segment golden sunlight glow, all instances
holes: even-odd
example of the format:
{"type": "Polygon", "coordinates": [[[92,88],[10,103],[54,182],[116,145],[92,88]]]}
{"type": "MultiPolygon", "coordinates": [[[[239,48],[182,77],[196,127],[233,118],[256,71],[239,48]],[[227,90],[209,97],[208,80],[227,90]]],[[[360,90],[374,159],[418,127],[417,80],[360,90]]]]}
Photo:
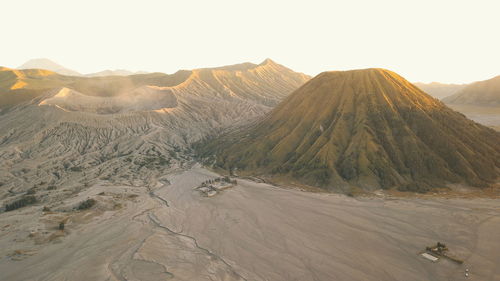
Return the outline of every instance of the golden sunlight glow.
{"type": "Polygon", "coordinates": [[[16,22],[16,28],[2,29],[2,38],[9,38],[9,44],[1,44],[0,65],[16,67],[30,59],[45,57],[81,73],[90,73],[111,69],[173,73],[180,69],[192,69],[247,62],[259,62],[268,57],[294,70],[314,76],[323,71],[357,69],[379,67],[393,70],[412,82],[466,83],[488,79],[500,74],[500,37],[498,36],[500,1],[488,0],[464,1],[443,0],[439,1],[352,0],[269,1],[260,0],[248,1],[221,0],[213,1],[156,1],[152,0],[136,1],[49,1],[5,1],[1,8],[6,11],[22,11],[22,21],[18,13],[3,13],[3,22],[16,22]],[[50,27],[41,32],[32,25],[39,21],[50,27]],[[118,6],[121,13],[115,13],[118,6]],[[165,10],[171,12],[165,17],[165,10]],[[113,29],[112,41],[109,35],[113,29]],[[87,19],[92,13],[92,20],[87,19]]]}
{"type": "Polygon", "coordinates": [[[27,84],[27,83],[21,80],[19,80],[13,85],[12,85],[10,89],[13,90],[24,88],[27,84]]]}

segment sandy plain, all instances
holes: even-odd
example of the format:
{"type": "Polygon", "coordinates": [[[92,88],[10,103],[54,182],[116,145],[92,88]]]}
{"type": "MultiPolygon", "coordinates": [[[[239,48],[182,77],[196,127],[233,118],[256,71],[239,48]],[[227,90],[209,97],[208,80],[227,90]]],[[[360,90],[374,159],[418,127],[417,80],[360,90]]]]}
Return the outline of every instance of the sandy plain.
{"type": "Polygon", "coordinates": [[[500,205],[498,199],[473,198],[469,199],[437,198],[349,197],[343,195],[307,192],[239,179],[235,187],[223,191],[212,197],[203,197],[195,189],[202,181],[220,176],[196,165],[190,169],[164,175],[156,188],[121,186],[109,186],[101,182],[64,201],[51,212],[42,212],[38,205],[0,214],[0,280],[303,280],[500,280],[500,244],[497,237],[500,232],[500,205]],[[433,264],[419,255],[424,249],[438,241],[448,244],[452,255],[465,261],[462,265],[443,259],[433,264]],[[98,199],[98,205],[87,211],[68,211],[66,207],[89,197],[98,199]],[[66,220],[65,231],[56,228],[61,220],[66,220]],[[470,276],[465,278],[465,268],[470,269],[470,276]]]}
{"type": "Polygon", "coordinates": [[[477,122],[481,124],[492,128],[500,132],[500,107],[496,106],[487,106],[465,105],[460,105],[448,104],[451,108],[455,110],[464,114],[468,118],[477,122]]]}

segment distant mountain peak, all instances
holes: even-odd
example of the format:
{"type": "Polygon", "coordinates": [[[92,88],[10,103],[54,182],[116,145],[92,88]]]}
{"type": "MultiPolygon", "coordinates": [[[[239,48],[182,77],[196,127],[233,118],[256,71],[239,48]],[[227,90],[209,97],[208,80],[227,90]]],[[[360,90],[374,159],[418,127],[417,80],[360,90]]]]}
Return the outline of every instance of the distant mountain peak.
{"type": "Polygon", "coordinates": [[[22,65],[17,68],[20,69],[28,69],[32,68],[33,65],[42,65],[42,64],[48,67],[55,68],[64,68],[64,67],[49,59],[45,58],[34,58],[36,59],[31,59],[26,62],[22,65]]]}
{"type": "Polygon", "coordinates": [[[99,72],[87,74],[84,76],[89,77],[94,77],[113,76],[127,76],[139,74],[147,74],[148,72],[141,71],[135,72],[123,69],[119,69],[111,70],[107,69],[99,72]]]}
{"type": "Polygon", "coordinates": [[[269,58],[266,58],[263,62],[258,65],[274,64],[278,64],[276,62],[269,58]]]}
{"type": "Polygon", "coordinates": [[[81,74],[76,71],[66,68],[55,62],[49,59],[45,58],[35,58],[37,59],[33,59],[29,60],[17,68],[22,70],[25,69],[40,69],[49,70],[58,73],[62,75],[73,76],[81,76],[81,74]]]}
{"type": "Polygon", "coordinates": [[[49,59],[45,58],[35,58],[37,59],[32,59],[26,62],[22,65],[17,68],[21,70],[28,69],[40,69],[49,70],[57,73],[62,75],[71,76],[101,77],[106,76],[126,76],[138,74],[146,74],[149,72],[141,71],[133,72],[128,70],[122,69],[118,69],[112,70],[108,69],[99,72],[86,74],[84,75],[78,72],[67,68],[49,59]]]}

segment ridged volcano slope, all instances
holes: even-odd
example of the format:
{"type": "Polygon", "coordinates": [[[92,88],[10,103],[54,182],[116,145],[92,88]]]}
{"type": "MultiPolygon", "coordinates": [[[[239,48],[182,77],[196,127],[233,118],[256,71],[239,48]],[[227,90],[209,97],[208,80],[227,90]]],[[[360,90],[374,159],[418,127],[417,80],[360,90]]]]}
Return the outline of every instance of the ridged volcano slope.
{"type": "Polygon", "coordinates": [[[425,191],[448,182],[464,182],[476,186],[483,186],[496,180],[500,169],[500,134],[466,118],[425,93],[395,73],[381,69],[327,72],[318,75],[293,93],[261,121],[246,128],[200,145],[201,156],[208,158],[216,154],[216,166],[251,171],[258,174],[273,174],[290,175],[306,183],[330,189],[345,189],[352,185],[368,189],[397,187],[403,190],[425,191]]]}
{"type": "Polygon", "coordinates": [[[0,201],[13,191],[19,194],[44,181],[49,185],[70,187],[81,185],[85,181],[104,178],[116,184],[139,185],[155,185],[158,177],[186,162],[188,146],[208,134],[222,130],[227,127],[245,124],[267,113],[287,96],[306,82],[310,78],[269,60],[258,65],[249,63],[209,69],[200,69],[179,71],[173,74],[153,73],[127,76],[87,77],[63,76],[47,70],[20,70],[0,68],[0,201]]]}

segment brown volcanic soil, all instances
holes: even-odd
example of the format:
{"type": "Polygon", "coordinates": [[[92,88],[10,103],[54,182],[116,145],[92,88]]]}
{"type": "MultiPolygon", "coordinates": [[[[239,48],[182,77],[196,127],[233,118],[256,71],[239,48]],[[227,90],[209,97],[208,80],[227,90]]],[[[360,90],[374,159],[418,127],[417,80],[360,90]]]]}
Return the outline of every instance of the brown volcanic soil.
{"type": "Polygon", "coordinates": [[[428,95],[395,73],[381,69],[366,69],[364,70],[325,72],[314,78],[292,94],[261,121],[249,127],[229,134],[224,137],[200,146],[201,155],[208,158],[216,153],[216,165],[227,169],[234,168],[256,174],[288,175],[305,183],[325,188],[347,191],[353,186],[370,189],[397,187],[401,190],[422,191],[452,183],[464,182],[474,186],[486,186],[498,179],[500,164],[500,134],[468,119],[463,115],[450,109],[438,100],[428,95]]]}
{"type": "Polygon", "coordinates": [[[470,199],[416,198],[352,198],[337,194],[302,192],[239,179],[236,186],[209,198],[201,196],[194,188],[203,182],[220,176],[197,167],[182,172],[165,174],[170,184],[152,190],[144,187],[106,186],[100,183],[63,202],[54,202],[53,212],[41,212],[42,206],[38,205],[0,214],[0,271],[4,280],[196,280],[274,280],[317,280],[321,281],[340,280],[364,281],[393,280],[420,281],[464,280],[465,268],[471,269],[468,280],[499,280],[500,245],[497,237],[500,221],[498,200],[481,198],[470,199]],[[450,254],[465,261],[461,266],[443,258],[434,264],[419,255],[424,249],[438,241],[445,243],[450,249],[450,254]],[[71,206],[89,197],[97,199],[98,204],[89,210],[66,212],[59,209],[66,205],[71,206]],[[57,224],[64,217],[68,217],[64,235],[39,244],[36,239],[59,234],[57,224]],[[122,208],[112,208],[119,203],[122,208]]]}

